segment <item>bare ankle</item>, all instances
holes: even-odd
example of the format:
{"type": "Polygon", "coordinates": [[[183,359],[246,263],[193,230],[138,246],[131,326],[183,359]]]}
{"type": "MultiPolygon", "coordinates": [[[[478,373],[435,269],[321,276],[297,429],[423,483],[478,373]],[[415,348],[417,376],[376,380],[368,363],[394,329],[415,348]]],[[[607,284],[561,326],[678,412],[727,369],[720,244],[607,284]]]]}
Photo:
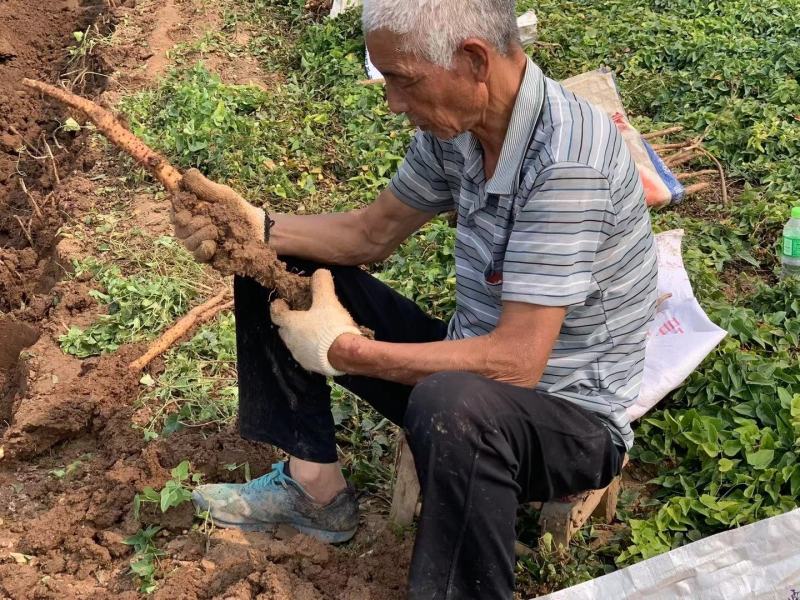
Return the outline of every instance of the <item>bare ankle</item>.
{"type": "Polygon", "coordinates": [[[301,485],[306,492],[313,498],[315,502],[324,505],[332,501],[339,492],[346,488],[346,483],[338,463],[326,464],[316,463],[290,457],[289,464],[290,476],[301,485]]]}

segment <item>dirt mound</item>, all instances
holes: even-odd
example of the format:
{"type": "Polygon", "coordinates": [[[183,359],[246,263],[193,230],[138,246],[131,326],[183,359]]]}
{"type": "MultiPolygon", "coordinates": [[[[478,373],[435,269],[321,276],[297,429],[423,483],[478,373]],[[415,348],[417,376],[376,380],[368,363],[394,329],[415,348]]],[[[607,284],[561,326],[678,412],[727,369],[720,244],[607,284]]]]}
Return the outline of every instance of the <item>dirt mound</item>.
{"type": "MultiPolygon", "coordinates": [[[[66,58],[65,49],[76,41],[72,38],[73,31],[82,31],[95,20],[103,5],[102,0],[54,0],[44,3],[31,2],[27,0],[6,0],[0,4],[0,106],[4,107],[0,115],[0,206],[7,202],[12,187],[16,185],[18,169],[30,177],[37,173],[47,178],[44,182],[48,188],[52,183],[49,175],[45,175],[42,163],[23,159],[18,167],[18,149],[26,145],[37,148],[37,138],[52,124],[54,113],[42,110],[41,104],[32,96],[21,91],[20,82],[23,76],[51,81],[57,78],[66,58]]],[[[15,231],[0,230],[0,245],[8,245],[9,240],[20,241],[15,231]]]]}
{"type": "Polygon", "coordinates": [[[18,365],[20,352],[35,343],[39,336],[38,330],[32,326],[9,317],[0,316],[0,356],[0,421],[6,421],[10,420],[12,413],[11,405],[12,399],[21,386],[24,379],[24,373],[19,370],[18,365]]]}
{"type": "Polygon", "coordinates": [[[114,354],[95,360],[83,361],[64,355],[51,339],[45,339],[32,350],[36,355],[35,366],[29,367],[33,380],[28,384],[28,391],[13,408],[11,424],[2,437],[8,459],[21,459],[38,455],[56,444],[102,427],[112,415],[135,401],[139,379],[128,371],[127,365],[142,353],[140,348],[125,348],[114,354]],[[40,377],[45,370],[49,377],[40,377]]]}
{"type": "MultiPolygon", "coordinates": [[[[46,194],[40,191],[28,191],[26,208],[33,213],[25,217],[24,211],[15,211],[12,205],[0,210],[0,232],[5,225],[9,231],[15,231],[24,237],[26,246],[0,248],[0,311],[13,312],[21,319],[34,321],[42,318],[49,307],[41,304],[44,300],[40,296],[48,294],[69,266],[69,256],[59,256],[57,249],[59,242],[58,232],[65,215],[81,209],[81,200],[91,188],[88,181],[80,177],[72,177],[56,189],[46,194]]],[[[21,189],[15,188],[9,198],[13,200],[17,191],[21,193],[21,189]]],[[[83,144],[77,144],[76,151],[83,150],[83,144]]],[[[91,152],[80,152],[86,156],[91,156],[91,152]]]]}
{"type": "Polygon", "coordinates": [[[82,31],[96,19],[104,4],[102,0],[56,0],[46,3],[33,3],[26,0],[6,0],[0,4],[0,105],[3,109],[0,113],[0,311],[8,312],[30,302],[36,294],[46,292],[59,277],[50,259],[56,239],[56,232],[62,221],[57,202],[52,202],[48,194],[77,154],[68,154],[59,150],[59,144],[74,144],[75,134],[61,134],[58,141],[51,135],[61,114],[55,107],[45,107],[33,96],[21,89],[20,80],[25,76],[55,81],[68,56],[66,48],[75,42],[73,31],[82,31]]]}
{"type": "Polygon", "coordinates": [[[235,531],[224,531],[214,539],[202,561],[182,566],[170,574],[155,596],[156,600],[165,600],[177,597],[194,598],[220,598],[290,600],[391,600],[406,597],[403,579],[397,575],[407,565],[410,548],[408,543],[399,544],[393,533],[381,529],[369,542],[382,550],[363,554],[340,552],[331,547],[305,536],[288,533],[283,540],[235,531]]]}

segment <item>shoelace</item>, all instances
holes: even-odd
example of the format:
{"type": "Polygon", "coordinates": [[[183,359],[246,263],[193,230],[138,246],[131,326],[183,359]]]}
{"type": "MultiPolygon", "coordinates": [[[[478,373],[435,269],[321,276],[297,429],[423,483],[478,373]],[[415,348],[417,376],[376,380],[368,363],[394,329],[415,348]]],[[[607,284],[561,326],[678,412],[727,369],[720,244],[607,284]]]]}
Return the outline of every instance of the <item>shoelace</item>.
{"type": "Polygon", "coordinates": [[[272,465],[272,471],[247,483],[244,487],[249,490],[262,491],[275,488],[280,485],[285,488],[291,479],[284,473],[284,463],[280,462],[272,465]]]}

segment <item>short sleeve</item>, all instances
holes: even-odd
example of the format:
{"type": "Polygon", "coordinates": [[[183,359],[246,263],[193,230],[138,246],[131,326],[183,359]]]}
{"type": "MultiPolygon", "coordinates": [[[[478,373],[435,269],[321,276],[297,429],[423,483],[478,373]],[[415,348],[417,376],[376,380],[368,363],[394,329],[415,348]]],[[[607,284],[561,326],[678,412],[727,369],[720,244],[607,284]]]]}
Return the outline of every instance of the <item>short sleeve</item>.
{"type": "Polygon", "coordinates": [[[571,163],[558,163],[545,169],[537,176],[527,200],[517,215],[509,238],[504,261],[502,299],[548,306],[566,306],[583,305],[594,290],[593,269],[598,251],[614,232],[616,218],[608,178],[589,166],[571,163]]]}
{"type": "Polygon", "coordinates": [[[390,190],[403,202],[416,209],[428,212],[445,212],[454,208],[454,197],[445,176],[440,143],[430,134],[418,130],[412,141],[401,167],[390,183],[390,190]]]}

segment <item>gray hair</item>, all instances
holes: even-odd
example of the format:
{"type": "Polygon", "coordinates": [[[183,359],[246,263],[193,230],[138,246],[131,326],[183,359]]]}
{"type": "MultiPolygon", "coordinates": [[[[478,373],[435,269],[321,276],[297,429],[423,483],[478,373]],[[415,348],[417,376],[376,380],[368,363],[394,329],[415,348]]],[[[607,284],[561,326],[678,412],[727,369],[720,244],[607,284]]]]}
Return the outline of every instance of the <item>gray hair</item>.
{"type": "Polygon", "coordinates": [[[364,0],[362,19],[365,34],[378,29],[386,29],[403,37],[402,50],[411,52],[445,69],[451,68],[453,57],[462,42],[471,37],[483,39],[505,55],[512,46],[520,43],[519,32],[516,21],[514,0],[364,0]]]}

